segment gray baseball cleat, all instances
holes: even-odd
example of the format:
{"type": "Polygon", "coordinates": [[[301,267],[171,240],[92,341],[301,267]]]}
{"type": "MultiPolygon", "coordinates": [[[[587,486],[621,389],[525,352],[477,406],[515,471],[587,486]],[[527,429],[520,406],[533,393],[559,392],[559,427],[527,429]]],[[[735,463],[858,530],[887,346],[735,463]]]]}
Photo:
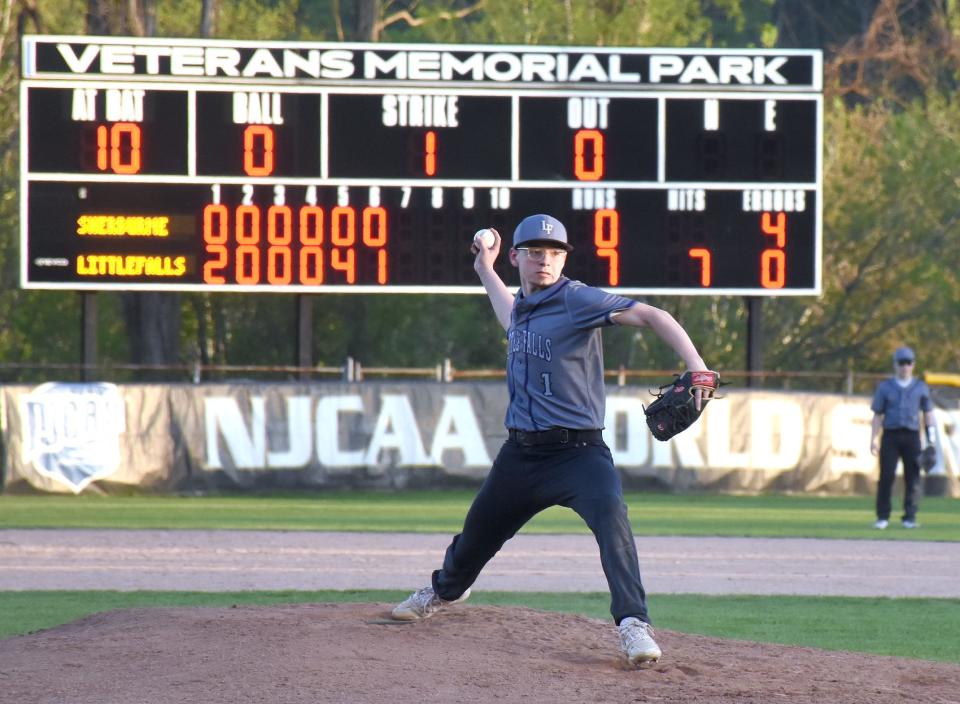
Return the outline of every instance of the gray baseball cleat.
{"type": "Polygon", "coordinates": [[[414,621],[429,618],[446,606],[464,601],[468,598],[471,592],[469,588],[456,600],[448,601],[442,599],[436,595],[432,587],[429,586],[416,591],[409,597],[393,609],[391,616],[394,620],[407,621],[414,621]]]}
{"type": "Polygon", "coordinates": [[[619,631],[621,648],[630,663],[634,665],[638,665],[647,662],[657,662],[663,653],[653,638],[653,629],[646,623],[635,617],[627,617],[620,622],[619,631]]]}

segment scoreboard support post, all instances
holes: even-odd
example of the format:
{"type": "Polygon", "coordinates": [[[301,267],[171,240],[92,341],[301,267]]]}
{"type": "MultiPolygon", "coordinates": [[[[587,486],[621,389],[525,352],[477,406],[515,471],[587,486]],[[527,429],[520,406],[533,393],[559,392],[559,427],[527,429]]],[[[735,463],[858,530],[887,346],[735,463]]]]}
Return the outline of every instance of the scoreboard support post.
{"type": "Polygon", "coordinates": [[[302,370],[299,375],[301,380],[308,381],[311,376],[307,369],[313,366],[313,296],[308,294],[297,294],[296,299],[296,324],[297,328],[296,343],[297,347],[296,364],[302,370]]]}
{"type": "Polygon", "coordinates": [[[94,379],[94,370],[98,363],[98,315],[97,296],[96,292],[84,291],[79,293],[81,312],[81,381],[88,382],[94,379]]]}
{"type": "Polygon", "coordinates": [[[745,297],[747,312],[747,334],[746,367],[748,374],[746,382],[747,387],[763,387],[762,381],[757,375],[763,368],[763,361],[762,298],[754,296],[745,297]]]}

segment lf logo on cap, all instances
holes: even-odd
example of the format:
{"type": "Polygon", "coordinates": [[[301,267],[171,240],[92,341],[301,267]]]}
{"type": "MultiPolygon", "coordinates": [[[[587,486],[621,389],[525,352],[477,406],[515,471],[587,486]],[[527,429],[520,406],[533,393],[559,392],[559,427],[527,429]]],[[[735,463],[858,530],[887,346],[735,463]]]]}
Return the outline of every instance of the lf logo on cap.
{"type": "Polygon", "coordinates": [[[549,234],[554,229],[554,225],[550,223],[545,219],[541,221],[541,229],[549,234]]]}

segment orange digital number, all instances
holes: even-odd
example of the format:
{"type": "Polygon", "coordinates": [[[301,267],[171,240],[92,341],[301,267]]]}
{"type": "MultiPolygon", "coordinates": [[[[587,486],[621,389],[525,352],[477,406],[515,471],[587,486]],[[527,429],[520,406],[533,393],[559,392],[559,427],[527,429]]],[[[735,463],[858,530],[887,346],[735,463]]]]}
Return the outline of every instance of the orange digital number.
{"type": "Polygon", "coordinates": [[[109,169],[118,174],[135,174],[141,171],[141,162],[142,134],[138,124],[126,122],[115,123],[109,130],[103,124],[97,128],[97,168],[102,171],[109,169]]]}
{"type": "Polygon", "coordinates": [[[594,235],[595,245],[599,248],[616,248],[619,244],[619,214],[617,210],[611,209],[599,209],[595,215],[595,226],[594,235]]]}
{"type": "Polygon", "coordinates": [[[346,281],[349,285],[355,283],[356,275],[356,260],[354,248],[348,249],[333,249],[331,252],[331,266],[334,270],[343,271],[346,275],[346,281]]]}
{"type": "Polygon", "coordinates": [[[228,266],[228,255],[226,246],[213,244],[205,246],[207,254],[216,257],[205,262],[203,269],[204,282],[211,284],[224,284],[226,281],[225,277],[215,272],[222,272],[228,266]]]}
{"type": "Polygon", "coordinates": [[[321,247],[309,245],[301,248],[299,256],[299,280],[301,284],[310,285],[318,285],[323,283],[324,277],[324,257],[321,247]]]}
{"type": "Polygon", "coordinates": [[[617,250],[611,249],[605,249],[603,250],[598,250],[597,255],[599,257],[609,259],[609,269],[608,284],[611,286],[617,286],[619,283],[619,256],[617,250]]]}
{"type": "Polygon", "coordinates": [[[292,254],[290,246],[292,239],[292,210],[286,205],[273,205],[268,210],[267,215],[268,231],[267,238],[269,244],[267,254],[267,279],[269,283],[277,285],[286,285],[292,281],[292,254]]]}
{"type": "Polygon", "coordinates": [[[387,254],[386,250],[382,249],[378,252],[378,284],[387,284],[387,254]]]}
{"type": "Polygon", "coordinates": [[[784,251],[780,249],[767,249],[762,252],[761,259],[761,285],[765,288],[783,288],[785,284],[786,255],[784,251]]]}
{"type": "MultiPolygon", "coordinates": [[[[286,205],[272,205],[266,211],[266,257],[262,250],[263,228],[261,207],[253,205],[238,205],[232,211],[225,205],[216,203],[206,205],[203,212],[203,235],[209,260],[203,263],[204,282],[212,284],[227,284],[224,274],[231,267],[234,283],[246,285],[257,285],[266,282],[273,285],[288,285],[295,281],[304,285],[321,285],[326,279],[325,264],[345,274],[346,284],[356,284],[358,263],[358,233],[363,246],[376,250],[377,283],[386,284],[389,278],[387,247],[389,236],[387,209],[379,206],[367,206],[362,210],[359,234],[356,209],[349,206],[334,207],[330,212],[330,250],[327,256],[322,246],[325,240],[325,211],[322,207],[306,205],[300,207],[295,217],[292,208],[286,205]],[[298,260],[294,261],[294,226],[299,243],[298,260]]],[[[615,220],[607,225],[598,242],[615,243],[618,236],[615,220]]]]}
{"type": "Polygon", "coordinates": [[[225,244],[229,238],[228,213],[226,206],[219,204],[209,204],[204,208],[203,217],[203,234],[205,242],[209,244],[225,244]]]}
{"type": "Polygon", "coordinates": [[[214,257],[204,263],[203,270],[204,283],[213,284],[222,284],[226,282],[225,277],[221,275],[228,265],[228,256],[226,244],[229,237],[228,213],[226,206],[218,204],[209,204],[204,208],[203,217],[203,236],[206,243],[206,252],[214,257]]]}
{"type": "Polygon", "coordinates": [[[700,282],[702,287],[707,287],[711,286],[712,280],[712,268],[711,253],[708,249],[702,248],[691,248],[688,253],[691,258],[700,260],[701,268],[700,282]]]}
{"type": "Polygon", "coordinates": [[[238,284],[253,285],[260,283],[260,250],[258,246],[261,238],[260,217],[260,208],[252,205],[241,205],[236,208],[235,239],[238,245],[236,252],[235,271],[235,279],[238,284]]]}
{"type": "Polygon", "coordinates": [[[292,241],[292,212],[289,206],[284,206],[272,205],[268,210],[267,216],[268,228],[268,240],[270,244],[277,245],[289,245],[292,241]],[[280,226],[278,231],[277,225],[279,220],[280,226]]]}
{"type": "Polygon", "coordinates": [[[331,243],[337,247],[349,247],[354,245],[356,240],[356,233],[355,212],[353,208],[348,206],[338,206],[333,209],[331,213],[331,243]]]}
{"type": "Polygon", "coordinates": [[[613,209],[601,209],[595,212],[594,225],[594,242],[597,249],[597,257],[609,259],[608,274],[608,285],[613,286],[618,286],[620,277],[619,256],[617,249],[619,242],[619,212],[613,209]]]}
{"type": "Polygon", "coordinates": [[[259,207],[251,205],[242,205],[237,207],[236,212],[235,235],[237,243],[243,245],[255,245],[259,243],[261,238],[260,227],[260,211],[259,207]]]}
{"type": "Polygon", "coordinates": [[[267,176],[272,174],[274,170],[274,133],[272,128],[266,125],[255,124],[247,126],[244,132],[244,170],[247,175],[254,176],[267,176]],[[258,140],[260,144],[260,160],[256,159],[258,140]]]}
{"type": "Polygon", "coordinates": [[[289,245],[268,246],[267,271],[267,279],[270,284],[279,285],[285,285],[291,283],[292,279],[292,253],[289,245]]]}
{"type": "Polygon", "coordinates": [[[336,248],[330,252],[330,265],[333,269],[345,272],[347,284],[354,284],[356,277],[356,258],[353,246],[356,241],[356,223],[355,210],[348,206],[338,206],[331,211],[331,242],[336,248]]]}
{"type": "Polygon", "coordinates": [[[767,212],[763,212],[761,218],[761,229],[765,235],[777,237],[775,246],[781,248],[785,247],[786,241],[786,212],[776,212],[776,222],[773,222],[771,217],[773,213],[767,212]]]}
{"type": "Polygon", "coordinates": [[[780,211],[775,213],[765,212],[761,213],[761,229],[764,235],[774,237],[775,246],[763,250],[761,254],[760,267],[760,283],[765,288],[784,288],[786,281],[786,253],[784,249],[787,239],[787,217],[785,212],[780,211]]]}
{"type": "Polygon", "coordinates": [[[432,176],[436,175],[437,167],[437,134],[433,131],[427,131],[425,137],[425,151],[424,168],[426,176],[432,176]]]}
{"type": "Polygon", "coordinates": [[[254,285],[260,283],[260,249],[255,245],[239,245],[236,251],[236,280],[238,284],[249,285],[254,285]]]}
{"type": "Polygon", "coordinates": [[[305,206],[300,209],[299,218],[299,239],[301,244],[313,246],[322,245],[324,237],[323,233],[324,225],[324,212],[322,208],[314,206],[305,206]]]}
{"type": "Polygon", "coordinates": [[[101,171],[106,171],[109,165],[109,131],[106,126],[102,125],[97,127],[97,168],[101,171]]]}
{"type": "Polygon", "coordinates": [[[604,136],[602,132],[595,130],[581,129],[576,132],[574,139],[574,171],[577,179],[583,181],[595,181],[601,179],[604,173],[604,136]],[[592,163],[590,169],[586,167],[585,151],[588,143],[592,145],[592,163]]]}
{"type": "Polygon", "coordinates": [[[362,218],[362,239],[365,246],[381,248],[377,255],[377,282],[384,285],[387,281],[387,253],[383,248],[387,243],[387,211],[382,207],[369,206],[363,209],[362,218]]]}
{"type": "Polygon", "coordinates": [[[298,235],[301,246],[299,257],[299,283],[307,285],[319,285],[323,283],[324,277],[324,256],[321,248],[324,238],[324,212],[322,208],[315,206],[305,206],[300,209],[299,218],[299,230],[298,235]]]}
{"type": "Polygon", "coordinates": [[[383,247],[387,242],[387,215],[386,210],[382,207],[377,207],[369,206],[363,209],[362,218],[362,238],[365,245],[371,247],[383,247]],[[376,225],[374,228],[374,221],[376,225]]]}

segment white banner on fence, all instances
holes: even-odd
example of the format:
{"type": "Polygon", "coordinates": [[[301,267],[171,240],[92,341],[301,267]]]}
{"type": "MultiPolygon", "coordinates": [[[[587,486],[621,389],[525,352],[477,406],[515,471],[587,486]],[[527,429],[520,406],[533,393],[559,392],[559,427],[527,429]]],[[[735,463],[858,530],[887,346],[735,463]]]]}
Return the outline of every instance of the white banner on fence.
{"type": "MultiPolygon", "coordinates": [[[[483,479],[505,436],[502,420],[507,398],[502,383],[439,384],[434,383],[290,384],[130,385],[92,384],[47,384],[37,387],[7,387],[2,390],[5,489],[56,492],[175,491],[218,488],[397,488],[475,483],[483,479]]],[[[626,482],[675,490],[869,492],[873,489],[877,460],[869,453],[871,412],[868,397],[738,390],[710,403],[698,424],[666,443],[655,442],[647,430],[643,408],[649,394],[634,387],[609,387],[604,437],[626,482]]],[[[956,484],[960,438],[957,412],[939,410],[940,466],[951,494],[956,484]]]]}

